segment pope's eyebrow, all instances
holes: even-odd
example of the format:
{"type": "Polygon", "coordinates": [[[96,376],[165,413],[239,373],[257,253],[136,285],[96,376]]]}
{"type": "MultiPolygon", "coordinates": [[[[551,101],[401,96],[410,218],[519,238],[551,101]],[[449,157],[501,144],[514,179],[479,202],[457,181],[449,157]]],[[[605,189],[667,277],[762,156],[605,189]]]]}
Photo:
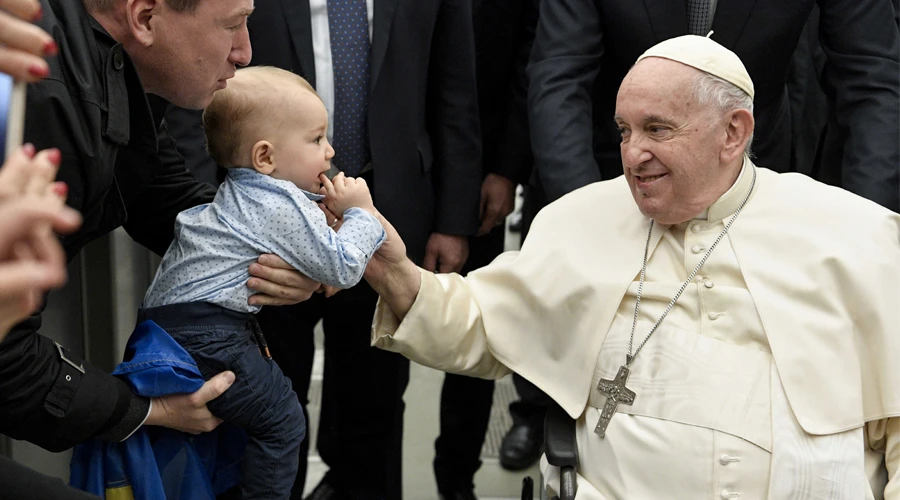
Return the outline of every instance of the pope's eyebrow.
{"type": "Polygon", "coordinates": [[[657,115],[647,115],[642,121],[645,126],[651,123],[656,123],[663,124],[669,126],[673,128],[679,128],[675,123],[668,119],[661,117],[657,115]]]}
{"type": "MultiPolygon", "coordinates": [[[[669,126],[673,128],[679,128],[676,124],[669,119],[656,115],[646,115],[641,121],[643,126],[653,123],[657,123],[662,124],[669,126]]],[[[614,121],[620,125],[626,122],[620,115],[614,115],[614,121]]]]}

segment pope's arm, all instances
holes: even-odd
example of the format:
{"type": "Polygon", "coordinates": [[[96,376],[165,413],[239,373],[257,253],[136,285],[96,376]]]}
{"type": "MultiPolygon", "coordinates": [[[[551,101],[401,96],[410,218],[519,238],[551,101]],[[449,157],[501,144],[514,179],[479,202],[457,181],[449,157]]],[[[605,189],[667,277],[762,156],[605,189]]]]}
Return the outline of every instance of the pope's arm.
{"type": "Polygon", "coordinates": [[[866,428],[870,447],[876,451],[884,453],[884,461],[888,475],[888,481],[883,498],[890,499],[900,498],[900,416],[867,423],[866,428]]]}
{"type": "Polygon", "coordinates": [[[373,321],[372,344],[377,347],[399,353],[420,364],[443,371],[485,378],[499,378],[509,373],[509,369],[495,358],[490,351],[481,313],[464,278],[456,274],[437,275],[421,269],[406,257],[405,246],[394,228],[379,215],[387,235],[385,242],[370,261],[364,277],[380,297],[373,321]]]}

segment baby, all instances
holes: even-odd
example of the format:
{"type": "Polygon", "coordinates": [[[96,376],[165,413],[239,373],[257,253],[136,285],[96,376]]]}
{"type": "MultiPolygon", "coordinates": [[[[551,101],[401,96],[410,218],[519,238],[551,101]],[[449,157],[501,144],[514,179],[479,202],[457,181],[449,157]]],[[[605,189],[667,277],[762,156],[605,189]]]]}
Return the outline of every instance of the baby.
{"type": "Polygon", "coordinates": [[[271,67],[256,67],[239,70],[226,89],[219,91],[204,113],[209,152],[218,165],[228,168],[226,178],[212,203],[181,212],[176,219],[175,238],[164,257],[139,314],[139,321],[151,320],[167,331],[194,359],[205,379],[228,369],[237,375],[230,389],[207,405],[217,417],[245,428],[250,436],[243,461],[242,498],[288,499],[296,475],[299,447],[305,436],[305,420],[291,384],[271,358],[254,315],[261,307],[249,305],[248,268],[262,253],[276,254],[308,277],[335,288],[350,288],[361,279],[367,263],[386,236],[365,182],[338,174],[331,182],[325,175],[335,154],[326,137],[328,122],[326,108],[307,81],[292,73],[271,67]],[[340,219],[329,225],[323,212],[316,204],[323,200],[340,219]]]}

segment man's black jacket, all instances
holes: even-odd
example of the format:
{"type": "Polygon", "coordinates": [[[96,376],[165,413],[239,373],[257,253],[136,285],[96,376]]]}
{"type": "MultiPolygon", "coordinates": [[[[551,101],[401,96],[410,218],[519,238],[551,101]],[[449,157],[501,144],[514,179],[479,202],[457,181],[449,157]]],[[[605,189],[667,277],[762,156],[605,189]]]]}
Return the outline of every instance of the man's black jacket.
{"type": "MultiPolygon", "coordinates": [[[[50,60],[50,77],[29,87],[25,139],[40,149],[55,147],[61,150],[63,159],[58,178],[69,185],[69,204],[84,214],[83,228],[62,240],[69,260],[87,243],[123,225],[133,239],[162,255],[172,240],[175,215],[185,209],[212,200],[214,189],[193,179],[180,162],[161,164],[158,149],[172,147],[164,139],[157,143],[158,123],[150,109],[165,107],[157,97],[147,98],[131,61],[118,44],[84,11],[81,0],[41,0],[44,16],[39,25],[51,34],[59,45],[59,56],[50,60]]],[[[42,322],[38,314],[14,328],[0,346],[0,432],[14,438],[26,440],[52,451],[64,450],[94,435],[113,440],[123,439],[141,423],[147,412],[148,401],[133,396],[126,384],[77,358],[37,332],[42,322]]]]}

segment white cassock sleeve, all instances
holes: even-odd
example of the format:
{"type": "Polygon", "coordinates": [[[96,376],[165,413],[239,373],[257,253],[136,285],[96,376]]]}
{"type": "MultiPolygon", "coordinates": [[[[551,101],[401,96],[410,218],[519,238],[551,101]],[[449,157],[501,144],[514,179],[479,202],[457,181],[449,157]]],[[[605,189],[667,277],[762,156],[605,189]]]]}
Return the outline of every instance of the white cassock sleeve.
{"type": "Polygon", "coordinates": [[[379,299],[373,321],[371,345],[387,350],[399,353],[417,363],[442,371],[489,379],[496,379],[510,373],[509,369],[495,358],[489,348],[480,309],[473,296],[465,279],[457,274],[436,274],[420,269],[421,287],[414,303],[401,323],[385,303],[379,299]]]}
{"type": "Polygon", "coordinates": [[[871,422],[866,425],[867,438],[871,448],[878,452],[884,453],[884,461],[887,471],[888,482],[884,492],[884,498],[892,500],[900,499],[900,416],[871,422]]]}

